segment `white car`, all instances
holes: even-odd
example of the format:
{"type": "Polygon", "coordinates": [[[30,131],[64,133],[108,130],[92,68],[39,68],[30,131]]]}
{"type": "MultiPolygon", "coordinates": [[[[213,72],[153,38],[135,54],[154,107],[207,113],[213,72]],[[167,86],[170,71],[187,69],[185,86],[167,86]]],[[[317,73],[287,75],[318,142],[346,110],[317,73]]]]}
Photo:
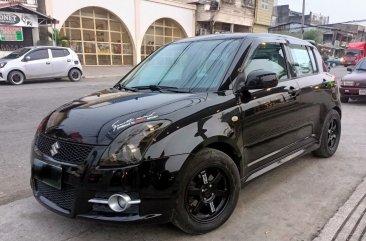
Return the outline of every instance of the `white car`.
{"type": "Polygon", "coordinates": [[[44,46],[42,47],[27,47],[16,50],[7,56],[0,59],[0,81],[6,81],[14,85],[18,85],[23,84],[25,80],[51,78],[59,78],[68,77],[72,82],[80,81],[82,77],[82,67],[76,53],[69,48],[48,46],[44,46]]]}

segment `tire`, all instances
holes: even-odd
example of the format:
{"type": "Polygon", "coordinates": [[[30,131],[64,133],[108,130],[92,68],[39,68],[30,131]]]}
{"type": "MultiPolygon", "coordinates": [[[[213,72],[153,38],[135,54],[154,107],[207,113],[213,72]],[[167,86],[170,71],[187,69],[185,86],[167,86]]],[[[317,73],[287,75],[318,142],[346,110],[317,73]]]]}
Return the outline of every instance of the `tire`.
{"type": "Polygon", "coordinates": [[[205,148],[198,153],[182,168],[179,180],[179,191],[177,200],[172,219],[173,224],[185,232],[191,234],[203,234],[215,229],[222,225],[230,217],[236,206],[241,186],[239,172],[237,166],[231,158],[223,152],[209,148],[205,148]]]}
{"type": "Polygon", "coordinates": [[[332,156],[336,151],[338,147],[341,135],[341,122],[339,113],[335,110],[331,110],[326,117],[323,127],[322,132],[320,143],[320,147],[312,153],[316,156],[323,158],[327,158],[332,156]]]}
{"type": "Polygon", "coordinates": [[[349,97],[340,97],[340,101],[343,103],[348,103],[349,101],[349,97]]]}
{"type": "Polygon", "coordinates": [[[336,67],[336,63],[332,63],[331,65],[333,68],[336,67]]]}
{"type": "Polygon", "coordinates": [[[82,77],[82,73],[79,69],[75,68],[74,68],[70,70],[68,76],[70,81],[74,82],[78,82],[80,81],[82,77]]]}
{"type": "Polygon", "coordinates": [[[9,72],[7,79],[9,84],[10,83],[12,85],[19,85],[23,84],[25,80],[25,75],[20,71],[16,70],[9,72]]]}

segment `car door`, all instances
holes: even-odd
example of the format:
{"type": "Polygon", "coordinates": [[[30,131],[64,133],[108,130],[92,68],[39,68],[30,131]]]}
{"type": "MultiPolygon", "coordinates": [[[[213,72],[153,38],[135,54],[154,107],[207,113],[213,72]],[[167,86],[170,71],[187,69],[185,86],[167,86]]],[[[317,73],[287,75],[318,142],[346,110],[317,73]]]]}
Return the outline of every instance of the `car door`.
{"type": "Polygon", "coordinates": [[[69,51],[67,49],[53,48],[51,50],[52,57],[51,61],[54,75],[54,77],[63,77],[67,76],[72,64],[72,58],[69,51]]]}
{"type": "Polygon", "coordinates": [[[287,46],[290,53],[290,62],[294,72],[294,76],[299,84],[301,91],[301,105],[303,109],[303,113],[302,117],[305,123],[304,124],[312,128],[312,139],[308,141],[314,141],[314,138],[319,139],[323,122],[327,114],[329,106],[325,106],[331,101],[337,101],[337,96],[334,77],[328,73],[322,70],[322,60],[320,55],[313,46],[307,46],[292,44],[287,46]],[[324,100],[328,98],[328,102],[324,100]]]}
{"type": "Polygon", "coordinates": [[[25,74],[27,79],[42,78],[52,77],[52,73],[53,71],[49,54],[49,50],[46,48],[42,49],[38,49],[34,50],[30,53],[25,56],[25,62],[26,60],[25,67],[26,72],[25,74]]]}
{"type": "Polygon", "coordinates": [[[279,81],[278,85],[273,88],[247,91],[243,94],[241,106],[242,112],[243,140],[245,157],[247,164],[247,172],[256,171],[276,159],[295,150],[299,139],[306,137],[309,130],[304,130],[302,124],[299,98],[300,90],[298,83],[289,72],[289,66],[284,46],[287,42],[279,40],[276,42],[260,42],[252,44],[252,47],[243,69],[244,72],[247,76],[251,71],[261,69],[273,72],[277,74],[279,81]]]}

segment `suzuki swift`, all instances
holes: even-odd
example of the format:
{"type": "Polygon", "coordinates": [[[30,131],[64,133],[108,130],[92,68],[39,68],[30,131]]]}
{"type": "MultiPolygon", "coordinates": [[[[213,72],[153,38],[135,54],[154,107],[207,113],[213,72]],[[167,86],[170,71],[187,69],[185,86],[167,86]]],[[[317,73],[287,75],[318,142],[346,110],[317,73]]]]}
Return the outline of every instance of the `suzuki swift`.
{"type": "Polygon", "coordinates": [[[32,171],[31,184],[35,198],[48,209],[68,217],[78,217],[104,221],[165,223],[171,222],[187,233],[196,234],[208,232],[222,225],[234,211],[242,184],[288,161],[310,152],[319,157],[330,157],[336,152],[341,134],[341,109],[338,89],[334,77],[326,72],[320,55],[315,47],[306,41],[286,36],[263,34],[224,34],[190,38],[171,43],[159,49],[136,67],[112,88],[99,91],[61,106],[44,118],[38,127],[32,147],[31,160],[32,171]]]}

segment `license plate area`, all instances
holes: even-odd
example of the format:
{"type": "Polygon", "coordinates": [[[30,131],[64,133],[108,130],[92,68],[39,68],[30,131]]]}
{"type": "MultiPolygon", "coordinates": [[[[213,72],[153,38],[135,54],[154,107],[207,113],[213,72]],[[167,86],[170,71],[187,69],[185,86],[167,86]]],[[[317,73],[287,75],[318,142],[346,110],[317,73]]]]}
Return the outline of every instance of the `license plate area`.
{"type": "Polygon", "coordinates": [[[61,190],[62,176],[62,168],[58,166],[52,165],[37,159],[35,159],[33,163],[32,168],[33,177],[38,180],[44,183],[57,189],[61,190]]]}
{"type": "Polygon", "coordinates": [[[359,95],[366,95],[366,89],[359,89],[359,95]]]}

